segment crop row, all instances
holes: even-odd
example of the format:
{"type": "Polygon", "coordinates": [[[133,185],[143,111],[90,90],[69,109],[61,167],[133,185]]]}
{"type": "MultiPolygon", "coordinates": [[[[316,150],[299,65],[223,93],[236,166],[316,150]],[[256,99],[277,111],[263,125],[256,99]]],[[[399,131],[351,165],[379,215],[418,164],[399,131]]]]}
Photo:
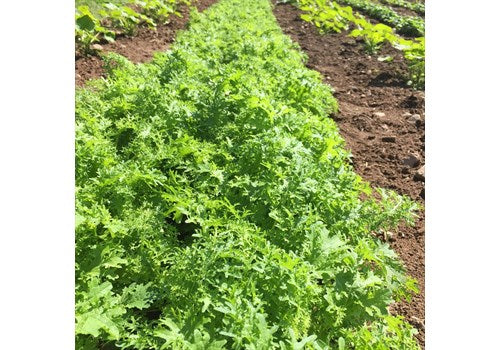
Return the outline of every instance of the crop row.
{"type": "Polygon", "coordinates": [[[146,24],[152,28],[156,27],[157,23],[166,23],[170,15],[175,14],[179,15],[176,9],[180,3],[189,4],[191,0],[129,0],[128,5],[118,2],[106,2],[102,4],[98,3],[91,8],[87,5],[83,4],[77,7],[75,15],[75,36],[77,49],[85,53],[91,52],[91,44],[104,40],[110,42],[114,41],[117,34],[121,34],[132,35],[140,24],[146,24]]]}
{"type": "Polygon", "coordinates": [[[288,36],[283,35],[272,14],[269,0],[222,0],[202,14],[193,13],[188,31],[181,32],[170,52],[158,54],[150,64],[136,65],[115,54],[107,55],[108,79],[91,82],[90,88],[76,90],[76,349],[114,348],[139,349],[419,349],[413,336],[416,331],[400,317],[388,314],[388,305],[416,291],[415,280],[407,277],[399,259],[389,246],[375,237],[378,233],[396,227],[401,221],[412,222],[417,205],[405,197],[379,189],[374,191],[353,170],[348,152],[330,115],[338,109],[330,87],[322,83],[319,73],[305,68],[305,56],[288,36]]]}
{"type": "Polygon", "coordinates": [[[402,16],[386,6],[374,3],[370,0],[338,0],[338,2],[350,6],[354,9],[358,10],[375,19],[394,28],[397,32],[401,34],[415,37],[424,35],[425,31],[425,24],[421,17],[402,16]]]}
{"type": "Polygon", "coordinates": [[[329,0],[298,0],[292,2],[298,5],[304,13],[300,16],[304,20],[315,24],[322,33],[331,32],[340,32],[345,30],[349,30],[354,26],[349,35],[363,38],[366,49],[371,55],[379,50],[383,43],[387,42],[397,49],[402,51],[409,71],[409,79],[408,83],[416,88],[423,88],[425,83],[425,37],[420,37],[412,40],[403,38],[394,33],[394,30],[390,27],[381,23],[374,25],[359,13],[355,13],[350,6],[340,6],[337,2],[329,0]]]}
{"type": "Polygon", "coordinates": [[[412,10],[421,15],[425,15],[425,4],[423,3],[417,2],[413,2],[406,0],[378,0],[382,3],[383,3],[412,10]]]}

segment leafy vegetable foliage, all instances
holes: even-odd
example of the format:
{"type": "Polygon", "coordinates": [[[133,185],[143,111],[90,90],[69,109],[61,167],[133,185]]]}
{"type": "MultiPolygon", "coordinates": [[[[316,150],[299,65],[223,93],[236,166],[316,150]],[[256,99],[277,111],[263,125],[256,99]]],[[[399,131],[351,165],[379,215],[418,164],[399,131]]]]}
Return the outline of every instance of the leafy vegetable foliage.
{"type": "Polygon", "coordinates": [[[127,6],[123,0],[104,1],[100,0],[94,1],[76,1],[83,3],[77,7],[75,15],[75,38],[78,49],[84,53],[92,53],[92,44],[104,40],[109,42],[113,42],[117,34],[133,35],[140,24],[145,24],[154,29],[157,23],[166,23],[171,14],[181,15],[176,10],[177,6],[182,3],[190,5],[191,0],[129,0],[127,6]]]}
{"type": "Polygon", "coordinates": [[[329,114],[338,109],[329,87],[321,83],[319,74],[304,67],[305,57],[293,42],[280,31],[267,0],[223,0],[202,14],[193,13],[189,30],[180,34],[171,51],[157,55],[151,64],[135,65],[115,53],[108,56],[109,78],[77,91],[76,114],[76,333],[78,350],[113,347],[138,349],[418,349],[413,337],[415,330],[399,318],[388,314],[387,307],[395,300],[408,297],[417,290],[413,279],[407,277],[396,254],[372,234],[396,225],[402,220],[412,223],[416,204],[384,189],[373,193],[349,165],[349,155],[329,114]]]}
{"type": "Polygon", "coordinates": [[[425,38],[421,37],[411,40],[403,38],[394,33],[394,29],[381,23],[375,25],[358,13],[354,13],[351,7],[347,6],[340,6],[336,1],[326,0],[293,0],[294,4],[298,5],[304,13],[300,16],[303,20],[313,23],[318,28],[321,33],[334,32],[340,32],[344,30],[349,30],[354,26],[350,33],[351,36],[358,37],[362,37],[365,43],[366,51],[371,54],[376,53],[381,47],[384,42],[388,42],[395,48],[402,51],[409,70],[408,84],[418,89],[424,88],[425,84],[425,38]]]}
{"type": "Polygon", "coordinates": [[[400,15],[389,7],[379,4],[377,4],[369,0],[338,0],[339,2],[353,7],[353,8],[361,11],[369,16],[395,28],[398,33],[414,37],[423,36],[425,32],[425,24],[421,17],[413,16],[404,16],[400,15]]]}

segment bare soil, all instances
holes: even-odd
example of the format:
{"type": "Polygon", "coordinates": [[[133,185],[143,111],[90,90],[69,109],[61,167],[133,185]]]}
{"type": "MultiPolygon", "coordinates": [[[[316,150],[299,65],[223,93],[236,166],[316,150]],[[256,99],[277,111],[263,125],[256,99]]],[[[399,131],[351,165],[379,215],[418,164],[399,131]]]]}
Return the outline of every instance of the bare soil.
{"type": "MultiPolygon", "coordinates": [[[[390,8],[399,14],[405,16],[411,16],[425,18],[425,16],[410,9],[401,6],[384,3],[383,5],[388,7],[390,8]]],[[[410,0],[410,2],[417,3],[426,3],[423,1],[412,1],[410,0]]]]}
{"type": "MultiPolygon", "coordinates": [[[[309,57],[307,66],[322,73],[325,82],[333,87],[340,107],[338,115],[332,116],[338,126],[347,146],[353,154],[353,164],[357,173],[374,186],[392,189],[415,200],[423,206],[425,195],[425,176],[419,175],[418,171],[425,163],[425,129],[424,92],[414,90],[406,85],[406,66],[400,52],[386,45],[376,56],[369,56],[364,50],[363,43],[350,37],[345,33],[320,35],[314,25],[307,23],[300,19],[300,10],[290,4],[277,4],[274,9],[274,13],[283,31],[299,44],[301,48],[309,57]],[[389,55],[394,57],[393,62],[381,62],[376,58],[389,55]]],[[[403,315],[419,332],[417,338],[421,347],[425,350],[425,241],[424,212],[422,209],[414,227],[401,228],[390,240],[391,245],[403,260],[409,274],[419,282],[420,294],[414,296],[411,302],[399,302],[391,307],[392,312],[403,315]]]]}
{"type": "MultiPolygon", "coordinates": [[[[156,30],[145,27],[139,27],[135,35],[131,37],[123,36],[118,37],[114,43],[101,43],[102,53],[115,52],[124,56],[134,63],[143,63],[151,60],[155,52],[166,51],[175,38],[178,30],[186,29],[186,25],[189,20],[189,7],[183,4],[179,10],[182,16],[180,17],[173,15],[169,17],[169,23],[157,26],[156,30]]],[[[75,82],[77,86],[83,86],[88,79],[95,79],[105,76],[104,63],[99,55],[89,56],[83,56],[76,53],[75,62],[75,82]]],[[[218,0],[197,0],[193,4],[200,13],[218,0]]]]}
{"type": "Polygon", "coordinates": [[[386,4],[382,4],[385,6],[391,9],[397,13],[402,16],[415,17],[419,17],[423,18],[423,16],[414,11],[410,9],[399,6],[386,4]]]}

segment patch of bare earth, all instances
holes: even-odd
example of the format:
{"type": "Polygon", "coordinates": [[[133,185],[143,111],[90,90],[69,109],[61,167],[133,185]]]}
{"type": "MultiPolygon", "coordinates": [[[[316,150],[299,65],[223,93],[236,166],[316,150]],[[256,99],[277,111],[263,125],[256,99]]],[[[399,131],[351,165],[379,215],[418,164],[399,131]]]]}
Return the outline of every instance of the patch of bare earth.
{"type": "MultiPolygon", "coordinates": [[[[185,29],[189,18],[189,7],[183,4],[179,10],[182,16],[171,15],[167,24],[157,26],[156,30],[145,27],[139,27],[135,35],[131,37],[123,36],[118,37],[114,43],[101,43],[102,53],[111,52],[115,52],[124,56],[134,63],[143,63],[152,59],[154,53],[160,51],[166,51],[171,43],[175,40],[176,34],[178,30],[185,29]]],[[[75,82],[77,86],[83,86],[87,80],[105,77],[104,62],[98,55],[88,56],[84,56],[77,54],[75,58],[75,82]]],[[[198,0],[192,3],[200,12],[217,2],[217,0],[198,0]]]]}
{"type": "MultiPolygon", "coordinates": [[[[424,93],[410,88],[406,85],[406,66],[400,53],[389,46],[384,47],[376,56],[370,56],[364,51],[363,43],[350,37],[346,33],[321,35],[314,26],[300,19],[300,10],[288,4],[277,4],[274,9],[274,13],[283,31],[299,44],[301,48],[309,57],[307,64],[309,68],[319,71],[324,76],[324,81],[333,87],[340,107],[340,113],[333,117],[341,133],[353,155],[353,162],[356,172],[376,187],[388,188],[410,197],[424,206],[425,194],[424,186],[425,142],[425,126],[424,93]],[[393,62],[381,62],[376,58],[389,55],[395,57],[393,62]]],[[[403,228],[390,238],[391,245],[403,260],[409,274],[418,281],[420,293],[414,296],[411,302],[400,302],[392,306],[392,312],[403,315],[419,332],[417,338],[421,347],[425,350],[425,260],[424,256],[425,246],[424,211],[419,213],[415,227],[403,228]]]]}
{"type": "Polygon", "coordinates": [[[410,9],[402,7],[392,6],[387,6],[389,7],[397,13],[402,16],[411,17],[419,17],[423,18],[424,16],[410,9]]]}
{"type": "Polygon", "coordinates": [[[385,6],[391,9],[401,16],[414,17],[419,17],[423,18],[424,16],[410,9],[403,7],[400,6],[387,4],[382,4],[385,6]]]}

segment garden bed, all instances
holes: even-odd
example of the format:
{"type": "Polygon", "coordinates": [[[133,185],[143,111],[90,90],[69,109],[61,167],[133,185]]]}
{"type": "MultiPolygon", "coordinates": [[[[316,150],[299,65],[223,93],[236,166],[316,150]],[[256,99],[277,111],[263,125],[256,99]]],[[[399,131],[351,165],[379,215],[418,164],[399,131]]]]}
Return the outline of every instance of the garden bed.
{"type": "MultiPolygon", "coordinates": [[[[115,42],[109,43],[100,43],[101,53],[114,52],[124,56],[134,63],[143,63],[152,59],[154,53],[166,51],[171,43],[175,40],[176,34],[179,30],[185,29],[189,19],[189,7],[182,3],[179,10],[181,17],[174,15],[170,15],[168,24],[159,24],[155,30],[145,26],[138,27],[136,35],[132,36],[121,36],[117,37],[115,42]]],[[[75,58],[75,81],[77,86],[83,86],[86,81],[105,76],[104,62],[99,55],[82,56],[77,54],[75,58]]],[[[197,0],[192,4],[199,12],[203,11],[218,0],[197,0]]]]}

